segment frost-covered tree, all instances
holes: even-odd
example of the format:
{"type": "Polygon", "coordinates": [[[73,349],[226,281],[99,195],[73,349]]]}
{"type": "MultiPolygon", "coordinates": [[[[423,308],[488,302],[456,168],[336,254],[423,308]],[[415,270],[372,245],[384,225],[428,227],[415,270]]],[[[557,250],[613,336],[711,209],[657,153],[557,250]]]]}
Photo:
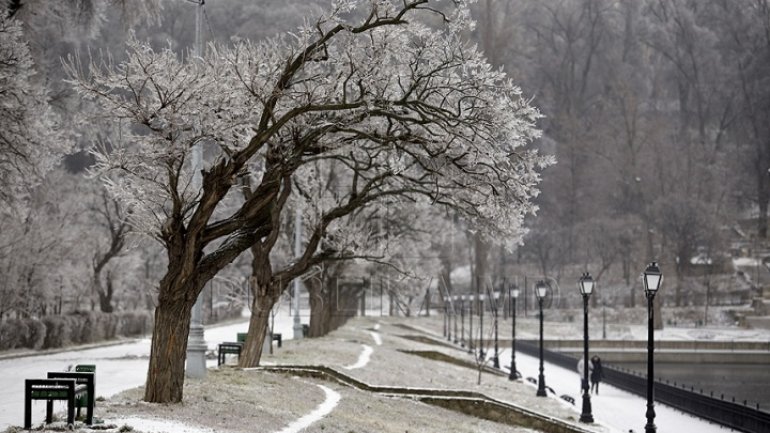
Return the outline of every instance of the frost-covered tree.
{"type": "Polygon", "coordinates": [[[211,47],[201,59],[181,59],[169,50],[157,51],[137,41],[130,43],[128,60],[119,64],[92,64],[86,72],[74,61],[70,65],[79,93],[99,104],[109,121],[128,120],[134,127],[122,144],[99,154],[95,170],[112,174],[111,191],[132,209],[142,228],[164,243],[169,265],[160,283],[145,400],[152,402],[181,401],[190,311],[204,284],[246,249],[256,246],[253,282],[259,295],[241,365],[256,365],[270,309],[290,282],[315,264],[338,256],[329,235],[339,221],[361,208],[385,199],[440,204],[455,208],[478,229],[497,239],[519,239],[522,233],[521,220],[535,209],[531,202],[539,176],[537,170],[551,161],[523,147],[539,134],[534,124],[539,115],[502,71],[492,69],[477,50],[462,39],[471,25],[464,1],[438,3],[443,12],[428,6],[428,0],[393,1],[335,0],[332,12],[293,35],[260,42],[211,47]],[[321,159],[346,167],[351,181],[333,203],[323,205],[298,258],[282,269],[273,269],[270,254],[278,239],[296,183],[312,182],[299,169],[321,159]],[[191,187],[191,146],[205,142],[208,163],[202,171],[202,190],[191,187]],[[249,197],[227,213],[221,207],[226,197],[241,194],[235,186],[244,178],[254,179],[249,197]],[[421,24],[422,19],[441,18],[439,30],[421,24]]]}
{"type": "Polygon", "coordinates": [[[47,92],[36,73],[28,45],[24,39],[21,26],[16,20],[0,13],[0,201],[11,202],[21,194],[28,192],[28,188],[39,180],[42,175],[58,162],[62,155],[70,146],[66,138],[60,134],[49,106],[47,92]]]}
{"type": "Polygon", "coordinates": [[[115,268],[118,260],[127,253],[127,244],[129,229],[127,214],[118,201],[108,193],[106,189],[96,179],[92,183],[83,184],[85,192],[83,197],[87,211],[83,213],[83,226],[91,226],[92,234],[88,240],[88,255],[90,260],[91,280],[90,284],[101,311],[109,314],[115,310],[115,298],[120,270],[115,268]]]}

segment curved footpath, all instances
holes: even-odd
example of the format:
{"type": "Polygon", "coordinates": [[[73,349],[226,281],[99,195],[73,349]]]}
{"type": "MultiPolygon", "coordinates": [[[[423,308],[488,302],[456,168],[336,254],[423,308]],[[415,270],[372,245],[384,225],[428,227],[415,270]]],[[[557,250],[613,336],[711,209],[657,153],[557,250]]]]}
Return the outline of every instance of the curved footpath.
{"type": "Polygon", "coordinates": [[[320,420],[330,413],[338,404],[341,398],[340,394],[333,390],[332,390],[325,386],[319,384],[317,386],[323,390],[326,397],[325,401],[310,413],[302,417],[285,428],[279,431],[278,433],[297,433],[308,427],[315,422],[320,420]]]}
{"type": "MultiPolygon", "coordinates": [[[[330,413],[337,405],[341,398],[340,394],[322,385],[316,385],[326,392],[326,401],[320,405],[317,409],[296,421],[289,426],[277,433],[296,433],[303,429],[320,420],[330,413]]],[[[349,370],[357,369],[365,367],[369,362],[374,351],[372,347],[364,344],[363,349],[356,363],[349,366],[343,366],[344,369],[349,370]]],[[[373,331],[368,331],[377,345],[381,345],[382,341],[379,332],[373,331]]],[[[379,329],[378,323],[374,329],[379,329]]]]}

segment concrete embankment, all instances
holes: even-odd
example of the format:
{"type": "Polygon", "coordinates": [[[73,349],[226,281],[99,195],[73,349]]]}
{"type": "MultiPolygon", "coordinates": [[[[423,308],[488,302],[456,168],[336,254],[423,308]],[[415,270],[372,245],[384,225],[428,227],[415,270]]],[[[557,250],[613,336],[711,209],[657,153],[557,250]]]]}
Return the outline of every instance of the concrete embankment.
{"type": "MultiPolygon", "coordinates": [[[[663,340],[655,342],[655,358],[657,362],[674,363],[749,364],[770,364],[770,342],[724,341],[691,341],[663,340]]],[[[647,352],[647,341],[637,340],[590,340],[590,346],[591,354],[595,354],[601,357],[605,362],[616,363],[629,363],[646,362],[647,352]]],[[[555,340],[544,340],[544,345],[546,349],[572,356],[577,359],[582,356],[583,348],[583,341],[573,339],[555,340]]],[[[530,344],[539,345],[538,340],[527,339],[521,340],[530,344]]],[[[510,341],[499,341],[500,347],[510,347],[510,341]]],[[[494,342],[486,342],[488,346],[494,342]]]]}

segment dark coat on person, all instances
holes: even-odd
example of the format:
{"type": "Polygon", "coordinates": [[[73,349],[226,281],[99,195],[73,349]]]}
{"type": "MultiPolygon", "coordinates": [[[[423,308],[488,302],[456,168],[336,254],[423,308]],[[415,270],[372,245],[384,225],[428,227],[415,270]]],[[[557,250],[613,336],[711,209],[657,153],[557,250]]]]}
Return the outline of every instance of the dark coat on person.
{"type": "Polygon", "coordinates": [[[591,357],[591,366],[590,381],[594,383],[600,382],[603,378],[603,371],[601,363],[601,359],[597,356],[591,357]]]}

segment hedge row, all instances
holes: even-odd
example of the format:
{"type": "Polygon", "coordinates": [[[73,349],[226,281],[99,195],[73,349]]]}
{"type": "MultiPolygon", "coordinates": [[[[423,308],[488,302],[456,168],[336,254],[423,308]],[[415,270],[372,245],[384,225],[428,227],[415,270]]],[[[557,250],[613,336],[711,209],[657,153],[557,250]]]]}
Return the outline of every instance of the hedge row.
{"type": "Polygon", "coordinates": [[[103,313],[96,312],[80,313],[63,316],[48,316],[38,319],[9,319],[0,323],[0,351],[15,349],[47,349],[64,347],[75,344],[87,344],[120,337],[140,336],[152,331],[153,317],[152,312],[142,311],[131,311],[129,312],[103,313]]]}

